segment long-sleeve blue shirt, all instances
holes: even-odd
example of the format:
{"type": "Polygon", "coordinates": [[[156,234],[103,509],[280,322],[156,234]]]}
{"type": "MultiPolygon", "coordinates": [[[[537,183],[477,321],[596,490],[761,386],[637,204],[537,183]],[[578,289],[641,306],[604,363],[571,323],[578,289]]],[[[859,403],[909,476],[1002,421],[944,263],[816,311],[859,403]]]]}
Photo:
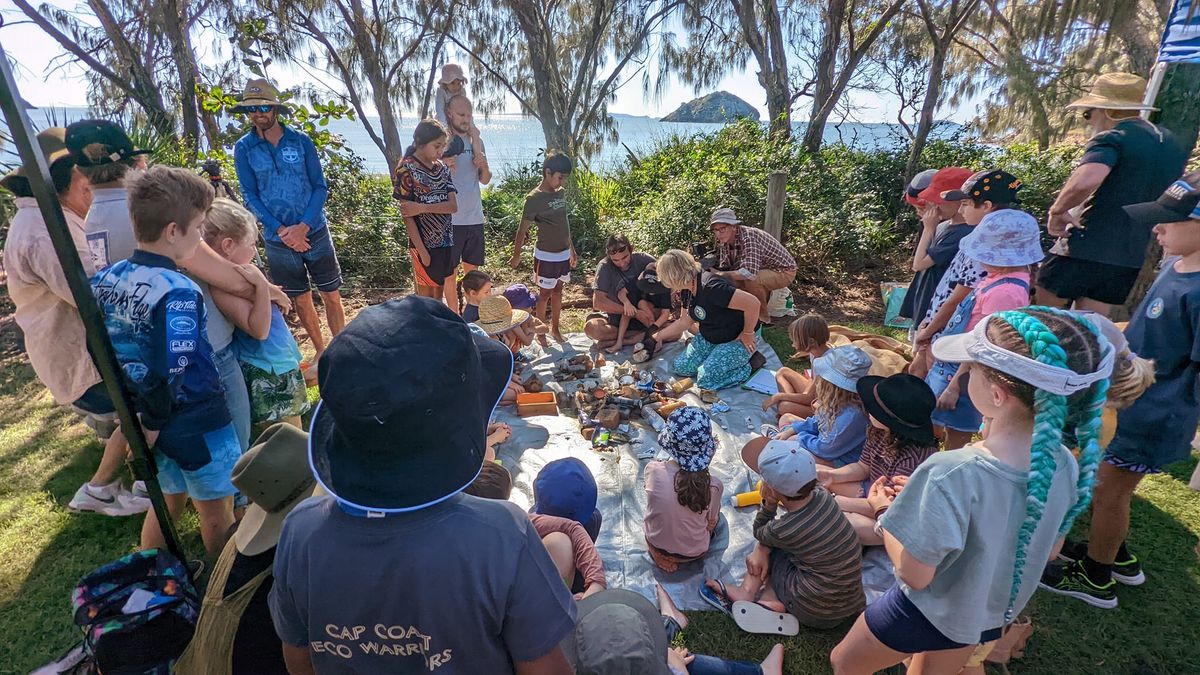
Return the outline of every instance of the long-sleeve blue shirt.
{"type": "Polygon", "coordinates": [[[326,227],[324,208],[328,193],[328,188],[315,146],[307,135],[281,124],[284,132],[277,146],[273,145],[252,129],[235,144],[235,167],[246,206],[263,223],[263,235],[266,240],[276,242],[280,241],[277,231],[280,227],[296,225],[302,222],[309,226],[311,233],[326,227]]]}
{"type": "Polygon", "coordinates": [[[832,429],[825,432],[820,431],[817,415],[790,424],[796,433],[795,439],[815,456],[840,466],[858,461],[865,441],[870,423],[864,411],[855,406],[846,406],[836,415],[832,429]]]}
{"type": "Polygon", "coordinates": [[[199,287],[180,272],[169,258],[136,249],[133,255],[98,273],[90,282],[104,315],[105,324],[144,427],[161,432],[154,446],[187,470],[196,470],[211,461],[203,435],[231,423],[222,385],[205,332],[205,308],[199,287]]]}

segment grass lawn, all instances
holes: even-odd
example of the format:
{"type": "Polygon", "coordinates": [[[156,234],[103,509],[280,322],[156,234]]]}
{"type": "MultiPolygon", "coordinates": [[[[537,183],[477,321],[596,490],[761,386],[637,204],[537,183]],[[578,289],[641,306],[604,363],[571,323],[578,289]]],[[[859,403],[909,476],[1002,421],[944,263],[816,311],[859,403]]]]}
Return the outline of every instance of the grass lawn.
{"type": "MultiPolygon", "coordinates": [[[[82,637],[71,621],[69,598],[77,579],[98,566],[134,549],[141,519],[69,515],[65,505],[79,485],[92,474],[102,447],[70,411],[56,405],[35,378],[23,355],[10,351],[0,362],[0,562],[0,673],[25,673],[56,656],[82,637]]],[[[1185,673],[1200,669],[1200,569],[1196,541],[1200,530],[1200,495],[1187,489],[1187,479],[1196,463],[1194,458],[1174,467],[1172,472],[1145,481],[1134,504],[1132,546],[1144,561],[1148,582],[1140,588],[1121,588],[1119,610],[1095,610],[1081,603],[1039,593],[1028,610],[1036,628],[1025,657],[1010,667],[1015,673],[1185,673]]],[[[729,619],[712,612],[691,613],[691,624],[683,639],[694,652],[759,661],[775,641],[742,634],[729,619]]],[[[787,673],[828,673],[827,655],[845,629],[807,632],[785,641],[787,673]]],[[[194,516],[180,525],[187,549],[194,552],[203,550],[194,516]]],[[[784,330],[772,329],[766,337],[784,359],[792,352],[784,330]]]]}

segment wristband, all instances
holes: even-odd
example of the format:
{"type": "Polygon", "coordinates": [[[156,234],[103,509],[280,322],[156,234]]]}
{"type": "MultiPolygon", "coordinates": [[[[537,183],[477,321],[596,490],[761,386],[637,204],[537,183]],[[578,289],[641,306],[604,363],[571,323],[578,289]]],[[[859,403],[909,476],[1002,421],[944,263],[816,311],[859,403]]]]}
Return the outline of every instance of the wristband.
{"type": "Polygon", "coordinates": [[[877,520],[889,509],[890,505],[886,505],[879,508],[875,509],[874,514],[875,519],[877,520]]]}

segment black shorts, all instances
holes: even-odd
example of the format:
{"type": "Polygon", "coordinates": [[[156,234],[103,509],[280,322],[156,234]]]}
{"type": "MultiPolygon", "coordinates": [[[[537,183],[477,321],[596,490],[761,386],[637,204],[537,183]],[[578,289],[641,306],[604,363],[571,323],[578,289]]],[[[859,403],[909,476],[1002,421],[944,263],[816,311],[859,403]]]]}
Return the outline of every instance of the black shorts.
{"type": "Polygon", "coordinates": [[[94,415],[108,415],[115,412],[115,407],[108,395],[103,381],[92,386],[71,405],[94,415]]]}
{"type": "Polygon", "coordinates": [[[271,280],[282,288],[289,297],[295,297],[309,291],[309,276],[319,291],[330,292],[338,290],[342,284],[341,270],[327,226],[315,232],[310,232],[307,237],[310,247],[306,252],[299,253],[281,242],[265,241],[265,247],[271,280]]]}
{"type": "Polygon", "coordinates": [[[1062,299],[1073,301],[1085,298],[1113,305],[1124,304],[1138,277],[1140,269],[1050,254],[1040,266],[1037,279],[1038,286],[1062,299]]]}
{"type": "Polygon", "coordinates": [[[410,255],[413,265],[416,282],[417,286],[435,287],[444,285],[446,278],[452,275],[455,267],[453,256],[453,247],[447,247],[427,249],[430,259],[429,265],[421,265],[416,249],[410,248],[410,255]]]}
{"type": "MultiPolygon", "coordinates": [[[[646,330],[646,326],[636,318],[630,317],[629,324],[627,330],[630,331],[642,331],[646,330]]],[[[606,315],[609,326],[618,327],[623,315],[619,313],[609,313],[606,315]]]]}
{"type": "MultiPolygon", "coordinates": [[[[885,646],[895,651],[908,654],[955,649],[966,647],[969,643],[956,642],[940,632],[907,597],[896,583],[881,596],[866,607],[863,616],[869,630],[885,646]]],[[[1001,627],[983,631],[976,644],[981,644],[998,639],[1002,633],[1001,627]]]]}
{"type": "Polygon", "coordinates": [[[483,223],[474,225],[455,225],[453,232],[453,255],[452,270],[461,262],[480,267],[485,264],[484,227],[483,223]]]}

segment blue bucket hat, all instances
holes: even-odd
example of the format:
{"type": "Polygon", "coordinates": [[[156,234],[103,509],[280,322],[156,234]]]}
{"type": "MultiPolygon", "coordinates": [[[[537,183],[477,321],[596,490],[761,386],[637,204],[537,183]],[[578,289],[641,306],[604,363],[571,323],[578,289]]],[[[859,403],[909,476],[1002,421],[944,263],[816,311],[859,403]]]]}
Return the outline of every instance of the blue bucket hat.
{"type": "Polygon", "coordinates": [[[960,250],[968,257],[981,263],[998,267],[1018,267],[1039,262],[1045,257],[1040,241],[1041,233],[1036,219],[1026,212],[1013,209],[1003,209],[988,213],[974,229],[960,241],[960,250]]]}
{"type": "Polygon", "coordinates": [[[665,428],[659,433],[658,441],[662,448],[674,458],[683,470],[691,472],[707,469],[716,451],[716,441],[711,429],[711,419],[705,411],[697,407],[686,406],[672,413],[667,420],[665,428]]]}
{"type": "Polygon", "coordinates": [[[533,482],[534,504],[531,511],[538,514],[555,516],[569,519],[584,524],[588,523],[596,509],[598,494],[597,483],[584,462],[575,457],[566,457],[547,463],[539,472],[533,482]]]}
{"type": "Polygon", "coordinates": [[[869,356],[860,348],[852,345],[845,345],[831,349],[821,356],[812,360],[813,372],[822,379],[840,388],[853,392],[857,391],[856,385],[858,380],[869,373],[872,366],[872,362],[869,356]]]}

